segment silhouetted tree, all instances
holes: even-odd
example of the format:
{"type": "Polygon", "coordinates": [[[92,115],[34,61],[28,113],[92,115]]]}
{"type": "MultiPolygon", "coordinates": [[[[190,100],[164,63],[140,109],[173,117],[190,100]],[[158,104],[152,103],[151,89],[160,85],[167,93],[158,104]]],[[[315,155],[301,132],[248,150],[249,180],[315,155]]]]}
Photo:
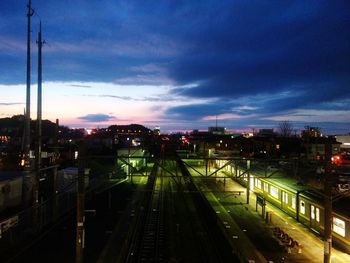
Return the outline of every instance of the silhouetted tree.
{"type": "Polygon", "coordinates": [[[278,127],[280,136],[283,137],[290,137],[292,135],[293,129],[293,124],[292,126],[291,122],[287,121],[283,121],[279,123],[278,127]]]}

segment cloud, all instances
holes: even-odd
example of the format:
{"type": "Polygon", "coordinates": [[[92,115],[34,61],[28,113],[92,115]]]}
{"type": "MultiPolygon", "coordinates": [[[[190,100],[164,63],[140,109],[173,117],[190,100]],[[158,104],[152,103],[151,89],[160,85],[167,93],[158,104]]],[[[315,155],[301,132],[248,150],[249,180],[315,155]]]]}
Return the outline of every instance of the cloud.
{"type": "Polygon", "coordinates": [[[259,108],[267,111],[296,109],[303,106],[308,105],[315,107],[320,103],[339,100],[350,97],[348,72],[350,72],[350,65],[346,60],[350,55],[350,51],[346,44],[350,38],[349,20],[345,18],[344,5],[340,2],[334,5],[324,3],[316,5],[304,2],[299,2],[277,5],[272,5],[266,2],[246,2],[239,1],[220,13],[220,19],[211,17],[211,21],[206,21],[200,29],[194,32],[189,38],[196,48],[179,57],[170,65],[169,74],[180,84],[197,83],[191,88],[178,88],[178,94],[193,98],[239,98],[260,94],[268,97],[280,92],[288,92],[290,97],[278,99],[269,104],[261,104],[259,108]]]}
{"type": "Polygon", "coordinates": [[[229,107],[230,107],[231,103],[221,101],[217,102],[211,102],[196,104],[189,104],[171,107],[166,110],[164,114],[168,118],[174,120],[187,120],[198,121],[202,119],[207,116],[212,116],[226,114],[229,107]]]}
{"type": "Polygon", "coordinates": [[[237,114],[227,113],[223,113],[225,114],[215,115],[216,116],[212,115],[203,117],[203,120],[207,120],[211,121],[212,120],[216,120],[237,119],[241,118],[243,116],[241,116],[237,114]]]}
{"type": "Polygon", "coordinates": [[[113,120],[116,120],[117,118],[111,115],[104,114],[98,113],[100,114],[88,114],[84,116],[79,117],[77,118],[87,122],[105,122],[113,120]]]}
{"type": "Polygon", "coordinates": [[[130,101],[149,102],[165,102],[178,101],[179,99],[180,98],[175,98],[168,96],[156,96],[144,97],[138,98],[129,96],[125,96],[111,95],[103,94],[101,95],[87,95],[90,96],[97,97],[110,98],[122,100],[126,101],[130,101]]]}
{"type": "Polygon", "coordinates": [[[173,81],[165,76],[160,74],[155,74],[150,73],[146,74],[141,74],[133,75],[116,79],[113,82],[120,85],[169,85],[173,84],[173,81]]]}
{"type": "Polygon", "coordinates": [[[17,39],[10,37],[0,37],[0,50],[9,52],[18,51],[25,52],[26,50],[26,46],[21,42],[17,39]]]}
{"type": "Polygon", "coordinates": [[[87,88],[91,88],[93,87],[89,85],[75,84],[70,84],[70,86],[75,87],[87,88]]]}
{"type": "Polygon", "coordinates": [[[0,106],[6,106],[19,105],[23,105],[24,103],[17,102],[11,103],[1,103],[0,101],[0,106]]]}
{"type": "Polygon", "coordinates": [[[300,122],[316,122],[320,123],[326,119],[328,123],[339,123],[341,122],[346,123],[350,122],[350,110],[322,110],[302,109],[298,109],[298,110],[290,112],[288,112],[290,113],[285,115],[281,114],[277,114],[274,116],[263,118],[266,119],[278,121],[282,121],[287,119],[291,121],[300,122]]]}
{"type": "MultiPolygon", "coordinates": [[[[254,0],[218,1],[214,0],[143,1],[51,1],[35,0],[33,6],[42,19],[44,37],[47,43],[43,50],[44,81],[72,83],[67,96],[78,96],[79,88],[87,88],[90,83],[109,83],[119,87],[102,89],[96,86],[79,92],[85,95],[99,97],[100,106],[95,112],[108,112],[103,103],[111,99],[135,102],[140,105],[158,104],[151,109],[155,117],[168,119],[171,124],[204,126],[215,116],[223,116],[223,122],[232,125],[272,125],[278,116],[293,116],[298,120],[321,121],[322,115],[306,114],[302,116],[300,110],[317,111],[336,110],[340,113],[349,110],[350,93],[349,58],[350,24],[347,1],[266,1],[254,0]]],[[[0,84],[25,83],[25,37],[26,31],[25,6],[17,1],[0,1],[1,14],[0,61],[0,84]]],[[[37,50],[34,44],[39,20],[34,16],[32,22],[32,50],[34,63],[37,50]]],[[[325,124],[332,115],[323,116],[325,124]]],[[[10,101],[22,101],[15,97],[10,101]]]]}

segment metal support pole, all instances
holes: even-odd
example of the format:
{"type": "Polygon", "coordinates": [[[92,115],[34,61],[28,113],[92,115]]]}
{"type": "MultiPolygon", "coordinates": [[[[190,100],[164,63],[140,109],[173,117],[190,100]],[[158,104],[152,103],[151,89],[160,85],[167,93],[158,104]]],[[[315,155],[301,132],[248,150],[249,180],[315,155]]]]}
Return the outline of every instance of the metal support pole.
{"type": "Polygon", "coordinates": [[[205,159],[206,175],[207,177],[208,175],[208,159],[205,159]]]}
{"type": "Polygon", "coordinates": [[[130,168],[132,167],[129,167],[133,165],[130,162],[131,148],[130,150],[131,146],[131,138],[128,137],[127,139],[128,141],[128,161],[129,165],[127,166],[128,170],[128,176],[130,177],[130,181],[132,185],[133,183],[132,172],[130,168]]]}
{"type": "Polygon", "coordinates": [[[300,203],[300,193],[302,192],[298,191],[297,190],[296,201],[296,218],[299,223],[300,218],[299,220],[300,203]]]}
{"type": "MultiPolygon", "coordinates": [[[[53,194],[53,219],[55,222],[58,217],[58,185],[57,181],[58,177],[58,166],[56,166],[53,170],[52,190],[53,194]]],[[[55,164],[59,163],[57,161],[59,154],[58,147],[58,143],[59,125],[59,121],[60,120],[56,119],[55,132],[54,143],[55,147],[54,152],[55,164]]]]}
{"type": "Polygon", "coordinates": [[[83,261],[84,244],[85,234],[84,226],[85,220],[85,177],[85,160],[84,162],[85,154],[85,150],[82,144],[79,147],[79,157],[78,172],[77,207],[77,216],[76,220],[77,224],[76,229],[76,263],[82,263],[83,261]]]}
{"type": "Polygon", "coordinates": [[[324,209],[325,215],[324,222],[324,263],[331,263],[332,237],[332,220],[333,222],[332,213],[332,181],[331,164],[332,148],[331,144],[326,144],[325,155],[325,176],[326,174],[324,185],[324,191],[325,195],[324,202],[324,209]]]}
{"type": "Polygon", "coordinates": [[[42,47],[43,41],[42,43],[41,26],[41,21],[40,24],[40,28],[38,34],[38,42],[37,40],[38,46],[38,90],[37,113],[37,119],[36,136],[35,159],[35,172],[32,176],[32,183],[33,205],[33,224],[35,229],[40,229],[40,224],[38,224],[38,216],[39,194],[39,181],[41,173],[40,171],[41,167],[41,158],[42,130],[41,126],[42,112],[42,59],[41,55],[42,47]]]}
{"type": "Polygon", "coordinates": [[[42,128],[42,76],[42,44],[43,46],[42,38],[41,25],[41,21],[40,23],[40,28],[38,34],[38,38],[37,42],[38,46],[38,88],[37,109],[37,122],[36,137],[37,135],[36,142],[36,169],[38,176],[41,168],[41,160],[42,128]]]}
{"type": "Polygon", "coordinates": [[[148,168],[148,158],[145,158],[145,174],[147,178],[148,168]]]}
{"type": "MultiPolygon", "coordinates": [[[[331,188],[331,184],[330,182],[326,182],[325,187],[325,192],[328,196],[325,197],[325,202],[324,206],[325,210],[325,217],[324,242],[324,263],[330,263],[331,261],[332,238],[332,205],[331,188]]],[[[330,181],[328,180],[326,179],[326,181],[330,181]]]]}
{"type": "Polygon", "coordinates": [[[56,220],[58,217],[58,198],[57,193],[58,195],[57,185],[58,169],[57,165],[54,169],[53,167],[53,174],[52,189],[52,193],[53,199],[52,197],[53,213],[53,221],[57,221],[56,220]]]}
{"type": "Polygon", "coordinates": [[[248,193],[246,193],[247,199],[247,204],[249,204],[250,192],[250,178],[251,180],[249,170],[247,173],[248,182],[247,180],[247,188],[246,192],[248,193]]]}
{"type": "Polygon", "coordinates": [[[24,169],[27,174],[31,171],[30,158],[30,104],[31,90],[30,86],[31,82],[31,45],[30,47],[31,42],[30,38],[31,28],[31,16],[33,16],[34,12],[31,6],[31,0],[28,1],[27,10],[28,8],[27,15],[27,61],[26,84],[26,100],[25,123],[25,140],[24,147],[25,145],[24,154],[24,169]]]}
{"type": "Polygon", "coordinates": [[[264,218],[265,214],[265,201],[264,199],[264,204],[262,206],[262,215],[264,218]]]}
{"type": "Polygon", "coordinates": [[[31,205],[31,200],[32,202],[33,194],[27,190],[32,188],[32,175],[30,174],[31,170],[30,155],[30,107],[31,79],[30,81],[31,73],[31,53],[30,49],[31,47],[30,43],[31,31],[31,17],[34,13],[34,12],[31,6],[31,0],[28,0],[27,9],[27,59],[26,82],[26,106],[24,115],[25,119],[24,132],[23,154],[24,166],[24,174],[22,192],[22,200],[25,205],[31,205]]]}
{"type": "Polygon", "coordinates": [[[250,160],[247,160],[247,179],[248,177],[247,186],[247,204],[249,204],[250,194],[250,179],[251,181],[250,174],[250,162],[251,164],[250,160]]]}

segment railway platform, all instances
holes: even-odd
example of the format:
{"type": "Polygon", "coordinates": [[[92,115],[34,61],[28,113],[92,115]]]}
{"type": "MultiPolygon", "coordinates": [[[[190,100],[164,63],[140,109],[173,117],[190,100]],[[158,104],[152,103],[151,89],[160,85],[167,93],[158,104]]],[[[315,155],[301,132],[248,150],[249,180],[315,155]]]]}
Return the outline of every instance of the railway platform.
{"type": "MultiPolygon", "coordinates": [[[[322,263],[324,255],[324,243],[320,234],[311,230],[278,208],[268,203],[267,203],[265,208],[269,218],[266,221],[266,214],[264,215],[266,227],[270,229],[270,232],[281,244],[286,246],[287,256],[286,254],[285,262],[293,262],[322,263]],[[280,237],[276,234],[276,230],[288,235],[293,241],[296,241],[299,246],[292,249],[288,247],[289,243],[283,242],[280,237]]],[[[217,182],[219,186],[227,191],[244,191],[244,194],[236,197],[252,211],[256,211],[256,195],[251,192],[250,196],[249,205],[246,204],[246,188],[234,181],[226,179],[224,187],[223,178],[218,178],[217,182]]],[[[350,255],[339,250],[333,247],[331,253],[332,263],[346,263],[350,262],[350,255]]],[[[256,213],[262,217],[261,206],[256,213]]],[[[218,177],[225,175],[222,172],[218,173],[218,177]]]]}

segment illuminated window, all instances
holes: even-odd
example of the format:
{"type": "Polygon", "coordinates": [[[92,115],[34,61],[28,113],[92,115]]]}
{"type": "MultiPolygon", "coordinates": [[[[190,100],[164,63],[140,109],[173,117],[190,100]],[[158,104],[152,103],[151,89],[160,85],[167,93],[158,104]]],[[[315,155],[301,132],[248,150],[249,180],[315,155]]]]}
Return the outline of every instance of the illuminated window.
{"type": "Polygon", "coordinates": [[[296,197],[294,196],[292,196],[292,208],[295,209],[296,209],[296,197]]]}
{"type": "Polygon", "coordinates": [[[315,214],[317,223],[318,222],[320,222],[320,209],[316,207],[315,211],[316,213],[315,214]]]}
{"type": "Polygon", "coordinates": [[[264,190],[265,192],[269,192],[269,185],[266,183],[264,183],[264,190]]]}
{"type": "Polygon", "coordinates": [[[250,176],[250,189],[254,189],[254,183],[255,179],[251,174],[250,176]]]}
{"type": "Polygon", "coordinates": [[[305,202],[301,200],[300,203],[300,212],[303,214],[305,214],[305,202]]]}
{"type": "Polygon", "coordinates": [[[311,219],[316,220],[318,222],[320,222],[320,212],[319,208],[315,207],[316,206],[311,205],[311,219]]]}
{"type": "Polygon", "coordinates": [[[270,192],[271,196],[272,196],[278,199],[279,197],[278,190],[279,189],[273,186],[270,186],[270,192]]]}
{"type": "Polygon", "coordinates": [[[311,219],[315,219],[315,208],[312,204],[311,207],[311,219]]]}
{"type": "Polygon", "coordinates": [[[256,178],[255,181],[255,186],[259,189],[261,189],[261,181],[260,180],[256,178]]]}
{"type": "Polygon", "coordinates": [[[282,201],[287,204],[288,204],[288,194],[286,192],[282,192],[282,201]]]}
{"type": "Polygon", "coordinates": [[[333,231],[338,234],[344,237],[345,237],[345,221],[342,220],[338,218],[334,217],[333,218],[333,231]]]}

